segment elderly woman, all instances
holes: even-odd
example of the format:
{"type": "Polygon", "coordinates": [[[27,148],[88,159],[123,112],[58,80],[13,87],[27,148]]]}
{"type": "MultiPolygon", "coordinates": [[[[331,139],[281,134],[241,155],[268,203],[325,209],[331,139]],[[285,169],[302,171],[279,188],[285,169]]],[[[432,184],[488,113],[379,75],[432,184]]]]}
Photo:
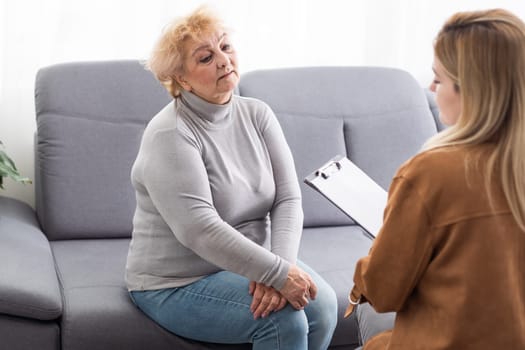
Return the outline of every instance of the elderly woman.
{"type": "Polygon", "coordinates": [[[136,192],[137,205],[133,221],[133,233],[127,260],[126,279],[132,300],[146,314],[161,326],[178,335],[196,340],[219,343],[252,343],[254,349],[327,349],[338,317],[335,293],[321,277],[297,259],[302,223],[301,195],[292,156],[275,116],[267,105],[258,100],[236,96],[233,92],[239,80],[236,54],[227,31],[221,21],[205,8],[200,8],[187,17],[173,22],[164,32],[147,64],[149,68],[175,99],[152,119],[145,130],[138,155],[132,169],[132,182],[136,192]]]}

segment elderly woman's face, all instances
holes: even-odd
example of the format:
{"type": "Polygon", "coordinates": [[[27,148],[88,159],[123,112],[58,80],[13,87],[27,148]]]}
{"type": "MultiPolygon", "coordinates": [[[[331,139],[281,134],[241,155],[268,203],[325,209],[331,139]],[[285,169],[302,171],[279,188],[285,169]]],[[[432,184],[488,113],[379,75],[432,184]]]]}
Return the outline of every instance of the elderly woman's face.
{"type": "Polygon", "coordinates": [[[186,90],[190,91],[209,102],[217,104],[223,104],[228,102],[234,89],[239,81],[239,77],[237,69],[237,57],[226,33],[218,32],[201,41],[189,41],[186,46],[186,58],[184,62],[184,72],[177,76],[178,83],[186,90]]]}

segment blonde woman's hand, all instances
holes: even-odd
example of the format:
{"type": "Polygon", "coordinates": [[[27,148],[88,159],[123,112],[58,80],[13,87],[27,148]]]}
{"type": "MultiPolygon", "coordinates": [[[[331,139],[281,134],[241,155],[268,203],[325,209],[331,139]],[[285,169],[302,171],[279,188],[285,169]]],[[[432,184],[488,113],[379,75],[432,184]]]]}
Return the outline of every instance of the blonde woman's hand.
{"type": "Polygon", "coordinates": [[[254,281],[251,281],[249,287],[249,294],[253,296],[253,299],[249,310],[253,313],[254,319],[258,319],[260,317],[264,317],[268,316],[272,312],[276,312],[284,308],[287,303],[286,298],[278,291],[276,289],[254,281]]]}
{"type": "Polygon", "coordinates": [[[285,284],[280,292],[296,310],[301,310],[307,306],[310,299],[315,299],[317,292],[317,287],[309,274],[304,271],[295,265],[291,265],[288,274],[285,284]]]}

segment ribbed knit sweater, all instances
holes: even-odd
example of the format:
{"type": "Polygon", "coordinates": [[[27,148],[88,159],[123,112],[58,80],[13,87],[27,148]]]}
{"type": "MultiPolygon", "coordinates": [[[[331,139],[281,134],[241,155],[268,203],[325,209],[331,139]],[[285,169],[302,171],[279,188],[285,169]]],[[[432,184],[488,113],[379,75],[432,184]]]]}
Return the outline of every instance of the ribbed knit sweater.
{"type": "Polygon", "coordinates": [[[292,156],[276,117],[268,106],[259,100],[235,96],[225,105],[211,104],[189,92],[184,93],[170,103],[153,118],[145,129],[139,151],[131,172],[131,179],[136,192],[137,205],[133,220],[133,230],[126,267],[126,281],[129,290],[152,290],[186,285],[218,271],[227,270],[280,289],[286,280],[289,266],[296,261],[303,220],[300,191],[292,156]]]}

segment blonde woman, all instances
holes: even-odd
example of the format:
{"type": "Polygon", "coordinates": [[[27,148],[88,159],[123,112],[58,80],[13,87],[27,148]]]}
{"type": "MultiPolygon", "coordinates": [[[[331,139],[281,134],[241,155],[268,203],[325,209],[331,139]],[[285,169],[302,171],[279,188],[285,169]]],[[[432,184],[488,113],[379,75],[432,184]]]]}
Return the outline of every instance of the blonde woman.
{"type": "Polygon", "coordinates": [[[267,105],[258,100],[232,95],[239,79],[236,53],[226,29],[219,18],[205,8],[199,8],[188,16],[175,21],[165,30],[148,62],[148,67],[173,96],[173,101],[157,114],[146,127],[131,176],[137,200],[126,270],[126,279],[131,298],[142,311],[163,327],[180,336],[196,340],[218,343],[253,343],[253,349],[319,350],[328,348],[337,320],[337,303],[334,291],[319,275],[297,259],[303,221],[300,190],[291,153],[275,116],[267,105]]]}
{"type": "Polygon", "coordinates": [[[364,349],[442,350],[525,349],[525,25],[519,18],[505,10],[493,10],[457,13],[446,22],[436,38],[433,69],[436,76],[430,88],[435,92],[441,120],[450,127],[427,142],[423,151],[405,163],[398,171],[391,185],[382,228],[369,254],[357,263],[354,279],[355,285],[350,295],[351,304],[368,301],[378,312],[397,311],[393,329],[376,335],[365,343],[364,349]]]}

